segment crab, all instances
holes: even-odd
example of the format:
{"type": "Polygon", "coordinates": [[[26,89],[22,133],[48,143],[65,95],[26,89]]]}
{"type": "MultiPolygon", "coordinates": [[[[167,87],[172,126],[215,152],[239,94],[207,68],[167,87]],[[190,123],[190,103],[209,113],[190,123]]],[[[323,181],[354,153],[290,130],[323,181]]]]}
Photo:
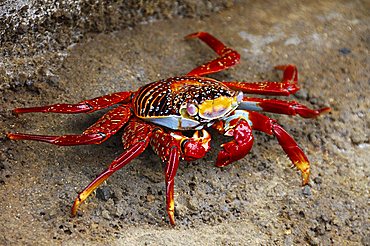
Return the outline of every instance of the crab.
{"type": "Polygon", "coordinates": [[[296,93],[299,89],[298,82],[298,72],[296,66],[289,64],[274,67],[283,71],[282,81],[278,82],[271,81],[255,82],[224,82],[203,76],[227,69],[239,63],[240,57],[237,51],[228,47],[212,35],[206,32],[198,32],[186,36],[186,38],[199,38],[217,53],[218,57],[194,69],[183,76],[174,77],[150,83],[141,87],[136,91],[129,91],[119,92],[83,101],[76,104],[55,104],[47,106],[20,108],[13,109],[15,115],[34,112],[74,114],[81,113],[89,113],[109,107],[116,106],[105,114],[94,124],[78,135],[49,136],[18,133],[7,133],[8,138],[12,140],[34,140],[62,146],[94,144],[101,144],[122,128],[124,128],[122,137],[123,151],[107,168],[79,193],[73,204],[71,214],[75,216],[79,207],[95,189],[109,177],[143,152],[150,145],[165,164],[166,210],[171,224],[175,226],[174,182],[177,169],[181,160],[190,161],[203,158],[210,149],[211,136],[206,129],[211,127],[221,134],[232,138],[229,142],[222,144],[215,165],[219,167],[223,167],[241,159],[251,150],[254,138],[252,130],[260,131],[275,136],[284,151],[291,161],[293,166],[300,170],[303,187],[309,185],[310,165],[307,157],[291,136],[274,120],[260,113],[265,112],[290,115],[298,115],[305,118],[313,118],[325,112],[331,111],[329,107],[314,110],[294,101],[252,97],[248,94],[284,96],[296,93]]]}

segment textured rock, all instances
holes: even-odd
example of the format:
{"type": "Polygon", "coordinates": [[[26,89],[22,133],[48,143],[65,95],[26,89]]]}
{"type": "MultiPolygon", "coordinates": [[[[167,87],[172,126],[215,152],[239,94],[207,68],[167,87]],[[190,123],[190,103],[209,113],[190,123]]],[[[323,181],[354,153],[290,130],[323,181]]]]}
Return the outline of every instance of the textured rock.
{"type": "MultiPolygon", "coordinates": [[[[10,53],[1,60],[0,78],[4,78],[0,101],[0,245],[96,244],[119,245],[293,245],[369,245],[368,199],[370,106],[369,93],[369,21],[367,1],[241,1],[227,9],[192,18],[176,18],[144,23],[130,28],[118,27],[99,34],[91,28],[82,35],[77,44],[36,50],[19,49],[19,54],[10,53]],[[312,164],[312,178],[309,196],[302,194],[299,174],[289,168],[290,163],[273,137],[255,131],[255,144],[250,154],[243,159],[223,169],[213,167],[220,144],[228,139],[212,132],[212,150],[205,158],[192,163],[182,162],[177,173],[175,186],[176,216],[177,228],[171,229],[165,212],[163,166],[151,150],[146,151],[138,158],[108,179],[101,187],[102,194],[93,195],[82,205],[77,218],[69,218],[70,208],[77,194],[122,151],[120,136],[121,132],[103,144],[91,146],[58,147],[36,142],[8,141],[3,133],[13,131],[53,135],[80,132],[96,121],[104,112],[83,115],[30,114],[14,117],[10,110],[17,107],[65,102],[74,102],[117,91],[134,90],[151,81],[185,73],[216,55],[198,40],[183,40],[184,35],[200,30],[212,33],[241,54],[241,63],[229,70],[211,76],[215,78],[232,81],[278,80],[279,76],[271,67],[278,64],[293,63],[297,65],[302,93],[285,99],[294,100],[314,108],[332,106],[332,112],[317,119],[305,119],[271,114],[296,140],[307,154],[312,164]]],[[[31,28],[22,27],[23,35],[27,36],[31,28]]],[[[107,25],[104,18],[97,20],[100,26],[107,25]]],[[[70,32],[66,32],[65,40],[71,40],[70,32]]],[[[88,24],[80,29],[95,26],[88,24]]],[[[37,47],[36,41],[29,46],[37,47]]],[[[13,43],[19,48],[22,43],[13,43]]]]}

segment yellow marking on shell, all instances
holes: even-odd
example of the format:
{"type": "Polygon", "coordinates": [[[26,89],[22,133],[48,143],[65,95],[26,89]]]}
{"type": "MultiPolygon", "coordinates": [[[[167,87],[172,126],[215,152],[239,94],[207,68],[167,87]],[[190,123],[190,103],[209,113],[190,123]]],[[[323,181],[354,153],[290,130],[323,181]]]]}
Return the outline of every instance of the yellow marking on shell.
{"type": "Polygon", "coordinates": [[[207,100],[202,103],[202,104],[198,105],[199,111],[199,116],[205,119],[215,119],[223,116],[231,110],[237,107],[238,103],[237,102],[237,97],[230,97],[222,96],[212,100],[207,100]]]}

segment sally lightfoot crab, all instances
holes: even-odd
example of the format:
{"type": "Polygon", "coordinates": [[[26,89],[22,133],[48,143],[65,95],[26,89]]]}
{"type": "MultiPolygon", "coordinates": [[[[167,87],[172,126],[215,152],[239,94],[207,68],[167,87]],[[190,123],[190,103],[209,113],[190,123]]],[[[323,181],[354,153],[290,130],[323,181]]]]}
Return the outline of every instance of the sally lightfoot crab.
{"type": "Polygon", "coordinates": [[[294,166],[301,171],[303,187],[309,183],[310,169],[310,164],[305,154],[289,134],[274,120],[258,112],[267,112],[290,115],[298,115],[305,118],[313,118],[331,109],[325,108],[313,110],[296,102],[273,99],[265,99],[248,96],[252,94],[287,96],[300,90],[297,83],[298,77],[297,68],[293,65],[283,65],[274,67],[283,71],[283,78],[281,82],[264,81],[260,82],[223,82],[203,76],[221,71],[239,63],[240,55],[234,50],[228,47],[211,35],[205,32],[199,32],[186,36],[186,38],[199,38],[208,45],[217,53],[218,57],[194,69],[183,76],[174,77],[150,83],[134,91],[119,92],[88,100],[75,104],[56,104],[47,106],[13,109],[16,115],[33,112],[74,114],[79,113],[89,113],[112,106],[116,106],[100,118],[96,123],[89,127],[80,135],[51,136],[16,133],[8,133],[8,138],[15,140],[35,140],[63,146],[72,145],[99,144],[105,141],[120,129],[124,128],[122,139],[123,143],[123,152],[96,178],[77,196],[72,207],[72,216],[76,215],[78,208],[99,185],[115,172],[123,167],[143,152],[149,144],[166,165],[165,170],[166,198],[166,208],[171,224],[175,225],[174,212],[174,181],[180,160],[190,161],[201,158],[210,150],[210,143],[211,137],[205,129],[212,127],[221,134],[232,137],[232,140],[222,145],[216,161],[216,166],[223,167],[244,157],[252,149],[253,139],[252,130],[261,131],[270,135],[274,135],[294,166]],[[193,136],[186,134],[181,133],[185,131],[194,131],[193,136]]]}

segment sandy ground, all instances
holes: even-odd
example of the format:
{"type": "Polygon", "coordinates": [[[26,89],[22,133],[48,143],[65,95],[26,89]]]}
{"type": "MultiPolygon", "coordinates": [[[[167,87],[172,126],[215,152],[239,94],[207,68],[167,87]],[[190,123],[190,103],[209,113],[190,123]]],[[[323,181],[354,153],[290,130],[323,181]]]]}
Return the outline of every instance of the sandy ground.
{"type": "Polygon", "coordinates": [[[0,190],[0,245],[60,244],[71,245],[96,244],[157,245],[369,245],[369,183],[370,67],[369,4],[364,1],[311,1],[307,4],[286,2],[261,1],[257,3],[240,3],[232,8],[205,18],[161,21],[107,34],[93,35],[90,39],[69,48],[61,67],[53,71],[49,80],[28,86],[4,90],[1,95],[0,190]],[[289,168],[290,163],[274,138],[255,132],[255,144],[250,154],[227,168],[220,169],[213,166],[220,144],[226,140],[213,132],[213,150],[203,159],[190,163],[182,162],[176,179],[176,227],[169,226],[165,212],[163,166],[151,150],[146,151],[129,165],[115,174],[83,205],[77,218],[69,218],[70,208],[76,195],[121,152],[120,132],[104,144],[91,146],[59,147],[37,142],[15,142],[5,139],[5,132],[14,131],[50,135],[80,132],[98,119],[102,112],[83,115],[30,114],[16,117],[11,114],[11,108],[66,102],[75,102],[118,91],[134,90],[149,82],[186,73],[196,66],[214,57],[214,53],[199,41],[184,41],[183,36],[196,31],[208,31],[241,53],[241,63],[230,70],[213,75],[215,79],[235,81],[279,80],[279,74],[272,69],[274,65],[292,63],[299,67],[301,91],[290,98],[313,108],[332,106],[332,112],[317,119],[307,119],[271,114],[290,132],[307,154],[312,164],[311,190],[308,195],[302,192],[299,173],[289,168]]]}

